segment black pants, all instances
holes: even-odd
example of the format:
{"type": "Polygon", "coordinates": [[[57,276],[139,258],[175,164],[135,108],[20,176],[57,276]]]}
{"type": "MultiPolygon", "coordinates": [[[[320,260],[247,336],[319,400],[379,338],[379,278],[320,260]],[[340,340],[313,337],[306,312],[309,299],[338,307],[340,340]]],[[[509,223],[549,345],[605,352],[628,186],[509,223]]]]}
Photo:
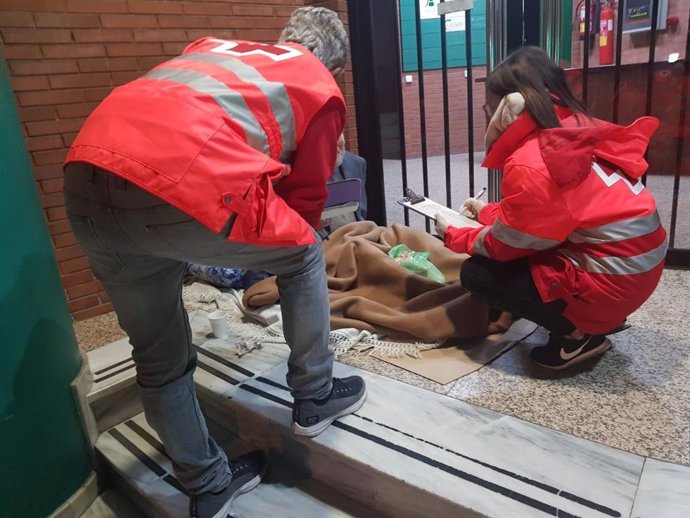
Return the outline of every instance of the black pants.
{"type": "Polygon", "coordinates": [[[533,281],[527,259],[523,259],[507,262],[501,262],[481,256],[473,256],[463,264],[461,271],[461,282],[464,287],[474,294],[485,297],[494,308],[511,313],[515,316],[527,319],[542,326],[551,332],[560,335],[568,335],[576,329],[575,325],[562,315],[567,303],[561,299],[548,303],[543,302],[533,281]]]}

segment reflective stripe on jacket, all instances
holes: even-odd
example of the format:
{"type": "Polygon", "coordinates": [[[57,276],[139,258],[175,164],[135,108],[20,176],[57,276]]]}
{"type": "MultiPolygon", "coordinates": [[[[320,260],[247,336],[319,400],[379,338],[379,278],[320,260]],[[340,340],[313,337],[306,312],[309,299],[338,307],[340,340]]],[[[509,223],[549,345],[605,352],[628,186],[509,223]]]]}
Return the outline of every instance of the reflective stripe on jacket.
{"type": "Polygon", "coordinates": [[[346,112],[343,96],[331,74],[321,62],[303,47],[290,43],[273,45],[205,38],[188,46],[182,55],[161,64],[140,78],[114,90],[91,114],[70,149],[66,162],[82,161],[94,164],[122,176],[187,213],[217,233],[233,219],[229,240],[267,246],[292,246],[314,243],[310,225],[274,191],[274,184],[290,173],[289,159],[298,148],[313,117],[329,102],[337,101],[340,128],[345,126],[346,112]]]}
{"type": "Polygon", "coordinates": [[[656,210],[655,200],[639,179],[648,166],[643,158],[650,136],[659,124],[652,118],[640,119],[627,128],[595,120],[581,119],[579,123],[567,110],[558,109],[564,127],[540,131],[528,115],[521,116],[496,142],[487,155],[484,166],[503,169],[503,200],[485,206],[478,217],[483,226],[475,229],[450,227],[445,237],[446,246],[456,251],[482,255],[503,261],[529,256],[532,276],[543,300],[547,302],[563,298],[568,303],[563,314],[584,332],[603,333],[616,327],[651,295],[661,276],[667,247],[666,234],[656,210]]]}

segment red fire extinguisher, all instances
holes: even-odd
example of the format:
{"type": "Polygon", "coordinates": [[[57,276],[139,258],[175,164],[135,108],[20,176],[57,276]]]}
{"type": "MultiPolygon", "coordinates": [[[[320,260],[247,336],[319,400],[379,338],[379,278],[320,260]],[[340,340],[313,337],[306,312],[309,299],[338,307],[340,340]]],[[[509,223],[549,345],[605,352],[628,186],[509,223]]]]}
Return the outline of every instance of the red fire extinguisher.
{"type": "MultiPolygon", "coordinates": [[[[578,10],[578,17],[579,35],[581,41],[585,38],[586,5],[585,2],[588,0],[582,0],[578,5],[577,12],[578,10]]],[[[590,16],[589,33],[592,34],[595,32],[594,22],[595,18],[595,2],[590,0],[590,16]]]]}
{"type": "Polygon", "coordinates": [[[601,10],[600,15],[599,46],[599,61],[601,65],[608,65],[613,64],[613,28],[614,12],[609,2],[605,2],[601,10]]]}

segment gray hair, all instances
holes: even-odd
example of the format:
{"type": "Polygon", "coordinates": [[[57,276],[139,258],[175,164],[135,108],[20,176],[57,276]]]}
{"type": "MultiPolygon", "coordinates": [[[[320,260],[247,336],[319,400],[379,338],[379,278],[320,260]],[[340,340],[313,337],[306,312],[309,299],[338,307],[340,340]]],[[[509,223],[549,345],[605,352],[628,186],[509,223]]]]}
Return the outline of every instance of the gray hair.
{"type": "Polygon", "coordinates": [[[302,45],[312,52],[329,70],[333,71],[339,68],[344,68],[347,60],[348,50],[348,36],[343,24],[334,11],[321,7],[305,7],[294,10],[286,26],[280,35],[279,42],[292,42],[302,45]]]}

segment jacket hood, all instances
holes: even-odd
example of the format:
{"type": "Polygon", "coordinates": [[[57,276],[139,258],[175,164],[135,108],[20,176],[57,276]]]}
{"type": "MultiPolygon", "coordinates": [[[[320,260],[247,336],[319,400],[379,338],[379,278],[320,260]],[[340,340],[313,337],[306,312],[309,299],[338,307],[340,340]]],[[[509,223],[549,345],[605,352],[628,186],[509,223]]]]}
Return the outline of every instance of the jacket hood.
{"type": "Polygon", "coordinates": [[[660,124],[655,117],[644,116],[626,127],[596,119],[575,116],[569,109],[557,107],[557,113],[562,124],[561,128],[540,129],[527,112],[523,113],[501,136],[489,150],[482,166],[492,168],[502,168],[509,157],[527,140],[534,137],[538,138],[540,152],[550,175],[558,186],[562,187],[571,183],[579,184],[587,177],[591,170],[591,165],[594,160],[601,159],[618,168],[621,172],[634,179],[640,178],[647,170],[648,164],[644,157],[651,137],[660,124]]]}

